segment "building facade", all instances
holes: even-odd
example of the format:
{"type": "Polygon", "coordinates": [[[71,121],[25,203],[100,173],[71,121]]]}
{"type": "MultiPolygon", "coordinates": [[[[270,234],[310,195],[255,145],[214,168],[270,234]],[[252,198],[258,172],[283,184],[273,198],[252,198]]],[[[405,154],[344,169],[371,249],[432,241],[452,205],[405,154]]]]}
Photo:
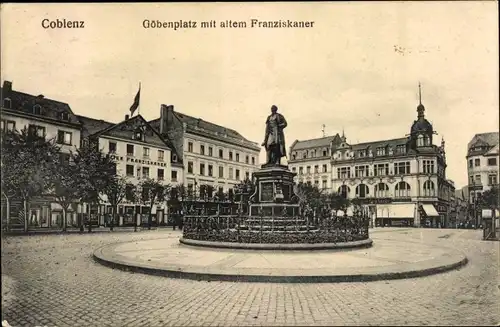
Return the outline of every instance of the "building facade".
{"type": "MultiPolygon", "coordinates": [[[[70,151],[73,151],[80,146],[81,131],[82,127],[79,121],[68,104],[47,98],[43,95],[33,95],[13,90],[11,81],[4,81],[1,91],[1,130],[16,130],[20,131],[26,128],[31,132],[55,141],[61,149],[62,156],[69,156],[70,151]]],[[[62,209],[51,196],[41,194],[30,201],[28,225],[32,227],[43,227],[60,226],[62,219],[62,209]]],[[[9,213],[7,213],[7,198],[2,194],[2,220],[6,222],[8,214],[12,226],[23,226],[23,206],[20,199],[10,199],[9,204],[9,213]]],[[[76,221],[77,213],[74,207],[70,207],[67,213],[67,219],[69,224],[76,221]]]]}
{"type": "Polygon", "coordinates": [[[161,105],[160,118],[149,122],[160,134],[171,141],[173,147],[182,160],[184,167],[184,173],[182,182],[188,191],[195,190],[203,185],[212,186],[215,191],[227,192],[246,178],[250,179],[252,175],[259,167],[259,158],[260,148],[258,144],[250,141],[234,130],[175,111],[172,105],[161,105]]]}
{"type": "Polygon", "coordinates": [[[342,143],[340,135],[336,135],[315,139],[301,141],[296,139],[290,147],[288,165],[292,172],[296,173],[295,180],[296,183],[310,183],[328,192],[332,192],[332,174],[331,155],[336,148],[342,143]]]}
{"type": "Polygon", "coordinates": [[[481,224],[480,215],[476,213],[475,207],[477,203],[478,195],[498,185],[499,177],[499,132],[486,133],[476,134],[467,145],[467,153],[466,157],[467,161],[468,183],[468,191],[469,203],[472,209],[473,219],[476,227],[481,224]]]}
{"type": "MultiPolygon", "coordinates": [[[[103,153],[110,154],[115,160],[117,174],[126,178],[128,183],[137,187],[143,180],[152,179],[165,185],[176,186],[183,177],[183,166],[176,153],[172,149],[170,142],[159,135],[140,114],[131,118],[127,115],[122,122],[115,124],[78,115],[83,127],[83,136],[86,141],[96,144],[103,153]]],[[[166,201],[151,205],[127,198],[118,206],[119,225],[133,225],[147,222],[150,208],[156,223],[164,223],[167,212],[166,201]]],[[[105,216],[112,214],[112,207],[103,194],[103,203],[97,208],[87,206],[82,210],[84,214],[91,214],[91,220],[98,219],[100,226],[104,224],[105,216]]]]}

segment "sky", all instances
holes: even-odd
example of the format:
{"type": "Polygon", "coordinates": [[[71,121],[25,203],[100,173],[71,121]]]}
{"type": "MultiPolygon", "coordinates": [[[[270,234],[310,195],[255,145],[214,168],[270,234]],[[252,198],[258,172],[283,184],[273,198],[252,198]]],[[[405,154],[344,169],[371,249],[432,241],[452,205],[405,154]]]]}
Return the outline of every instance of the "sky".
{"type": "MultiPolygon", "coordinates": [[[[437,132],[433,143],[439,145],[442,137],[446,140],[447,177],[453,180],[457,189],[467,184],[466,145],[476,133],[493,132],[499,130],[498,10],[496,1],[434,2],[237,3],[61,4],[2,4],[0,9],[1,45],[1,79],[12,81],[14,90],[38,95],[68,103],[76,114],[116,122],[123,120],[141,83],[140,114],[148,120],[158,118],[161,104],[174,105],[174,110],[234,129],[250,140],[261,143],[264,136],[265,119],[274,103],[289,122],[285,132],[287,147],[294,141],[321,137],[324,123],[326,136],[344,132],[349,143],[357,143],[405,137],[417,115],[418,83],[422,83],[422,101],[426,108],[426,116],[437,132]],[[248,22],[252,19],[314,21],[313,27],[299,29],[221,28],[219,24],[227,20],[248,22]],[[197,21],[197,27],[188,29],[143,28],[145,19],[157,21],[197,21]],[[84,29],[46,29],[41,26],[44,19],[84,21],[84,29]],[[217,28],[200,29],[200,21],[216,20],[217,28]]],[[[266,154],[261,150],[261,163],[266,154]]]]}

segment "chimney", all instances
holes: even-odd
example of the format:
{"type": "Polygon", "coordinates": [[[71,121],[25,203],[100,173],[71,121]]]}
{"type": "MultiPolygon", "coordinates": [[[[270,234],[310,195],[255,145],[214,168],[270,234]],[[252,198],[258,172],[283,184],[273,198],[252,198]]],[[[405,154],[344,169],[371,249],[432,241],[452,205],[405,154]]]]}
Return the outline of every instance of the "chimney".
{"type": "Polygon", "coordinates": [[[36,97],[41,98],[42,98],[43,100],[44,96],[45,95],[41,94],[36,97]]]}
{"type": "Polygon", "coordinates": [[[128,120],[129,119],[129,115],[125,115],[125,120],[128,120]]]}
{"type": "Polygon", "coordinates": [[[4,81],[2,89],[3,93],[7,94],[11,92],[12,90],[12,82],[8,81],[4,81]]]}
{"type": "Polygon", "coordinates": [[[172,115],[174,109],[174,105],[166,105],[162,104],[161,106],[160,113],[160,134],[164,134],[167,133],[169,123],[171,123],[172,115]]]}

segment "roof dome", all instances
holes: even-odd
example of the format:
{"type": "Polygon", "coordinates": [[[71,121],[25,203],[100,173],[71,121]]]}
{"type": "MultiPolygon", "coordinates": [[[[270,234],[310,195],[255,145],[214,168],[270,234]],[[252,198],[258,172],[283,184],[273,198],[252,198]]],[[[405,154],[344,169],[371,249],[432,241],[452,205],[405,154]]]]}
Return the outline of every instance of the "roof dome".
{"type": "Polygon", "coordinates": [[[422,119],[415,120],[413,124],[412,123],[411,132],[412,134],[418,132],[428,132],[432,133],[433,131],[433,127],[431,123],[426,119],[424,118],[420,118],[422,119]]]}

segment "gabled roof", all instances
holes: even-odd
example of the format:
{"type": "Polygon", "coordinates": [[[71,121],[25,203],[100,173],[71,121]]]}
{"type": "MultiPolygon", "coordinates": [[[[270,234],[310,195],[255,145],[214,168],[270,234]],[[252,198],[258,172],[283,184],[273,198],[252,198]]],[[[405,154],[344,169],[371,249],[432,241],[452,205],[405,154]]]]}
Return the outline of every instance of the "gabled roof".
{"type": "Polygon", "coordinates": [[[487,152],[485,155],[498,155],[500,152],[500,148],[498,144],[497,145],[487,152]]]}
{"type": "Polygon", "coordinates": [[[145,127],[146,139],[146,143],[154,145],[167,147],[171,148],[168,141],[163,138],[140,114],[136,116],[128,119],[121,122],[117,124],[111,125],[106,128],[99,131],[90,135],[95,136],[105,135],[126,139],[131,139],[131,136],[137,128],[145,127]]]}
{"type": "MultiPolygon", "coordinates": [[[[186,124],[186,131],[197,134],[205,134],[211,137],[219,140],[223,142],[234,141],[241,144],[255,148],[256,150],[260,150],[258,144],[247,139],[235,130],[206,121],[200,118],[196,118],[173,110],[173,113],[180,122],[186,124]]],[[[150,123],[158,132],[160,128],[160,118],[150,121],[150,123]]]]}
{"type": "Polygon", "coordinates": [[[17,112],[40,118],[62,123],[68,123],[79,126],[80,122],[67,103],[62,102],[47,98],[42,95],[36,96],[29,94],[12,90],[12,82],[4,81],[3,86],[0,90],[1,96],[1,102],[2,110],[10,110],[13,112],[17,112]],[[40,105],[40,114],[34,114],[34,105],[40,105]],[[4,105],[4,99],[10,99],[10,108],[6,108],[4,105]],[[68,117],[68,120],[63,119],[62,113],[66,113],[68,117]]]}
{"type": "Polygon", "coordinates": [[[82,138],[86,137],[93,134],[97,133],[114,125],[117,123],[113,123],[84,116],[78,115],[76,115],[78,119],[81,123],[83,125],[82,134],[82,138]]]}
{"type": "Polygon", "coordinates": [[[494,147],[499,144],[499,132],[491,132],[489,133],[484,133],[476,134],[468,144],[467,149],[468,155],[478,155],[483,154],[491,150],[491,147],[494,147]],[[485,148],[485,149],[477,151],[472,148],[477,146],[481,146],[485,148]]]}
{"type": "Polygon", "coordinates": [[[336,138],[340,139],[339,133],[335,135],[320,138],[305,140],[296,140],[292,146],[292,147],[291,151],[295,151],[308,149],[326,147],[330,147],[330,145],[336,138]]]}

